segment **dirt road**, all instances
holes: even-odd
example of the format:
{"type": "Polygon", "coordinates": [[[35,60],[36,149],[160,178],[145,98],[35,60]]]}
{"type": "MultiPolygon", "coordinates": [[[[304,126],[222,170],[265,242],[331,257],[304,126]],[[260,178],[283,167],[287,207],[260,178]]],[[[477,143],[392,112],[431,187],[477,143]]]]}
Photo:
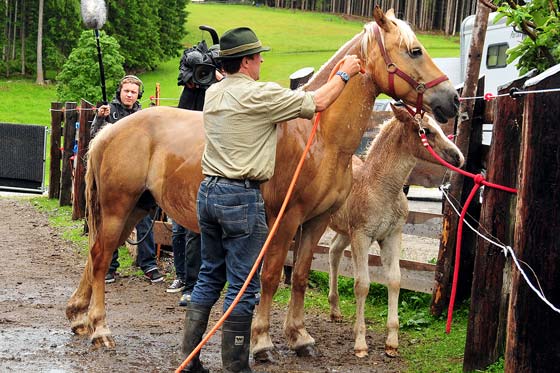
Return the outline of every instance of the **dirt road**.
{"type": "MultiPolygon", "coordinates": [[[[138,277],[120,278],[106,289],[107,319],[118,345],[114,350],[92,349],[89,340],[72,334],[64,313],[66,302],[77,285],[85,260],[70,243],[64,240],[59,232],[49,226],[46,216],[36,211],[28,200],[0,197],[0,254],[3,258],[0,271],[0,372],[171,372],[181,363],[180,344],[185,309],[177,306],[178,295],[165,294],[165,284],[151,284],[138,277]]],[[[276,306],[272,316],[272,337],[280,352],[280,360],[276,364],[255,366],[256,370],[274,373],[335,372],[401,372],[407,366],[401,358],[391,359],[384,356],[384,336],[368,331],[369,356],[362,360],[352,355],[353,340],[351,322],[331,323],[327,314],[307,312],[306,323],[311,335],[315,337],[321,356],[314,358],[299,358],[287,348],[281,330],[286,307],[276,306]]],[[[213,372],[221,372],[220,348],[221,338],[218,332],[203,349],[202,359],[213,372]]],[[[215,308],[212,320],[217,320],[219,309],[215,308]]]]}

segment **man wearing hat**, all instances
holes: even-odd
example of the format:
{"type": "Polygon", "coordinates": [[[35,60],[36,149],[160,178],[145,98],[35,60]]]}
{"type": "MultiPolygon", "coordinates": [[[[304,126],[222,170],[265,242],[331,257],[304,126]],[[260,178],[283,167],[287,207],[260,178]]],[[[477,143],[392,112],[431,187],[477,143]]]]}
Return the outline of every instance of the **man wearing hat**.
{"type": "MultiPolygon", "coordinates": [[[[228,309],[244,283],[266,239],[268,230],[260,184],[271,178],[274,172],[277,136],[275,124],[299,117],[310,119],[318,112],[325,110],[340,94],[349,78],[357,74],[360,69],[359,60],[355,55],[347,56],[336,77],[332,79],[314,92],[293,91],[274,83],[258,82],[263,59],[260,53],[271,49],[263,46],[251,28],[241,27],[227,31],[220,39],[220,59],[227,78],[208,88],[203,109],[206,145],[202,159],[202,169],[205,177],[200,186],[197,198],[197,209],[202,242],[202,266],[186,312],[183,342],[183,353],[188,356],[197,346],[206,330],[211,308],[219,298],[226,281],[228,286],[224,301],[224,311],[228,309]]],[[[260,279],[255,276],[222,328],[222,363],[224,372],[253,372],[249,366],[250,339],[253,311],[260,298],[260,279]]],[[[208,372],[197,357],[186,368],[186,372],[208,372]]]]}

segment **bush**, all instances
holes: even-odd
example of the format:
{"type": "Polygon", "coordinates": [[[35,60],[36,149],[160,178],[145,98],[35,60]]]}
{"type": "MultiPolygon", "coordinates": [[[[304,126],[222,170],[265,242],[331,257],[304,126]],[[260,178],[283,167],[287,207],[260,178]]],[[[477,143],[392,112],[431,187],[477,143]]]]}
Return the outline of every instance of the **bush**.
{"type": "MultiPolygon", "coordinates": [[[[89,30],[82,32],[77,47],[73,49],[61,72],[57,76],[58,85],[57,90],[58,99],[61,101],[70,101],[79,102],[82,98],[94,104],[102,100],[101,82],[96,41],[93,31],[89,30]]],[[[103,59],[107,89],[107,99],[110,101],[116,89],[118,82],[125,74],[123,67],[124,59],[120,52],[120,47],[115,38],[108,36],[102,31],[100,33],[100,43],[103,59]]]]}

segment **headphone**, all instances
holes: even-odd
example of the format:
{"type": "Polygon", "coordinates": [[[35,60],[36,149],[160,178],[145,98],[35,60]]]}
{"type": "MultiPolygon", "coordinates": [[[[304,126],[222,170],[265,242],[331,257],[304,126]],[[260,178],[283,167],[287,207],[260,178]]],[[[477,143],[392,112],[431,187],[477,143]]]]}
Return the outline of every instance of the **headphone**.
{"type": "Polygon", "coordinates": [[[129,79],[133,80],[137,81],[133,83],[139,83],[139,87],[138,100],[140,100],[141,99],[144,92],[144,86],[142,81],[137,76],[133,75],[127,75],[121,79],[117,87],[116,94],[117,97],[120,101],[120,97],[122,86],[125,80],[129,79]]]}

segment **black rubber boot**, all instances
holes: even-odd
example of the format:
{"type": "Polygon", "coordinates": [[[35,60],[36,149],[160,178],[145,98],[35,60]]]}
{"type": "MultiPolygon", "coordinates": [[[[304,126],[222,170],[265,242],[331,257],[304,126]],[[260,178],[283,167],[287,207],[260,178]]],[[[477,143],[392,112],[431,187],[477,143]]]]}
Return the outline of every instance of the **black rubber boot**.
{"type": "MultiPolygon", "coordinates": [[[[184,328],[182,350],[185,358],[195,349],[202,339],[207,327],[210,311],[212,309],[191,303],[187,307],[184,328]]],[[[209,370],[203,366],[199,359],[200,353],[193,358],[182,372],[187,373],[209,373],[209,370]]]]}
{"type": "Polygon", "coordinates": [[[250,343],[252,316],[232,316],[230,315],[223,325],[222,330],[222,364],[224,373],[257,373],[252,371],[249,365],[250,343]]]}

